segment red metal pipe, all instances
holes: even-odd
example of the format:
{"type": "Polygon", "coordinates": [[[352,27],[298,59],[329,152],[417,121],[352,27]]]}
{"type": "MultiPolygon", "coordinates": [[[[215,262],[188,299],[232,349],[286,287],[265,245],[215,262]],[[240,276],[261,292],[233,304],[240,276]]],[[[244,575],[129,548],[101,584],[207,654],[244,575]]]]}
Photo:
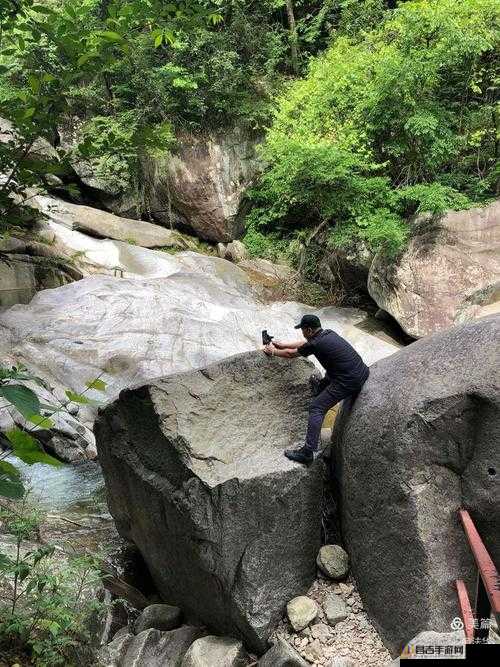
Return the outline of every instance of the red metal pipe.
{"type": "Polygon", "coordinates": [[[464,630],[467,643],[471,643],[473,639],[474,629],[474,616],[465,584],[462,580],[455,580],[461,614],[464,624],[464,630]]]}
{"type": "Polygon", "coordinates": [[[474,557],[489,600],[494,614],[500,614],[500,576],[482,541],[480,536],[467,510],[459,510],[459,514],[472,552],[474,557]]]}

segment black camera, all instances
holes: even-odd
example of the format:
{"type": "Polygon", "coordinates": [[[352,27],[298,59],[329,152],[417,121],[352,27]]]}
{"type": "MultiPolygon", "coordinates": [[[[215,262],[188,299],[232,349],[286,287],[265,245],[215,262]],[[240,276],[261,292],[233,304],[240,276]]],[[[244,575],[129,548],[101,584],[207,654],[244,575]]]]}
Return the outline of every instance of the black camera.
{"type": "Polygon", "coordinates": [[[271,343],[274,337],[270,335],[269,334],[267,330],[263,330],[262,333],[262,341],[263,345],[267,345],[271,343]]]}

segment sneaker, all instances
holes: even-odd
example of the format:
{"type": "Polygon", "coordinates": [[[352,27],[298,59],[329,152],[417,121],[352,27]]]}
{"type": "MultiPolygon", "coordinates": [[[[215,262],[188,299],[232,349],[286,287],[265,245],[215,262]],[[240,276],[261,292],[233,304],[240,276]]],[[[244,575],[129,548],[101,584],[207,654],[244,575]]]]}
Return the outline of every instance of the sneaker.
{"type": "Polygon", "coordinates": [[[313,462],[314,458],[314,454],[312,450],[304,446],[300,448],[293,450],[285,450],[284,455],[290,460],[309,465],[313,462]]]}

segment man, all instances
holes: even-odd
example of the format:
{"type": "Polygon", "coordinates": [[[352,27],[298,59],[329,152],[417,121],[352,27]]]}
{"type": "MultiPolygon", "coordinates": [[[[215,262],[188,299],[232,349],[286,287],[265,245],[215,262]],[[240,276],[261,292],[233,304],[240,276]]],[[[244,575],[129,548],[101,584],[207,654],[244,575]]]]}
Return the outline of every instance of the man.
{"type": "Polygon", "coordinates": [[[306,357],[313,354],[327,372],[320,384],[322,391],[310,402],[309,415],[305,445],[297,450],[285,450],[285,456],[292,460],[309,465],[314,459],[314,453],[318,448],[323,420],[329,409],[347,397],[357,394],[368,377],[369,370],[360,356],[348,342],[332,330],[322,328],[318,316],[305,314],[295,329],[301,329],[305,340],[294,342],[280,342],[274,341],[264,347],[264,352],[270,356],[273,355],[286,358],[306,357]]]}

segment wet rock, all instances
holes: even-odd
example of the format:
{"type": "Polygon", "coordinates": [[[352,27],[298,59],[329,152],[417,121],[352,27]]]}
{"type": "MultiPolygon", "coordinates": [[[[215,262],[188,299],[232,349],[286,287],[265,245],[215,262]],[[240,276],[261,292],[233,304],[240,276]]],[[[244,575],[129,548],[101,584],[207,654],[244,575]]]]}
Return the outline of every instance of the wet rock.
{"type": "Polygon", "coordinates": [[[298,596],[288,602],[287,607],[287,614],[294,631],[300,631],[307,627],[318,615],[318,608],[316,602],[306,596],[298,596]]]}
{"type": "Polygon", "coordinates": [[[162,631],[172,630],[180,625],[182,612],[178,607],[165,604],[154,604],[146,607],[137,619],[134,626],[135,633],[138,634],[147,629],[156,629],[162,631]]]}
{"type": "Polygon", "coordinates": [[[207,636],[196,640],[191,646],[185,655],[181,667],[244,667],[248,662],[248,656],[243,646],[242,642],[232,638],[213,636],[207,636]]]}
{"type": "Polygon", "coordinates": [[[258,667],[308,667],[308,664],[292,646],[286,641],[284,639],[278,638],[273,645],[261,658],[258,663],[258,667]]]}
{"type": "Polygon", "coordinates": [[[288,599],[306,591],[314,579],[316,556],[320,538],[323,463],[319,460],[307,469],[284,458],[283,449],[304,437],[313,366],[306,361],[269,358],[259,351],[237,355],[200,371],[170,376],[144,387],[122,392],[119,399],[102,411],[96,425],[99,455],[107,486],[109,506],[121,534],[137,544],[162,596],[223,634],[241,637],[256,651],[262,653],[288,599]]]}
{"type": "Polygon", "coordinates": [[[346,577],[349,569],[348,555],[343,548],[338,545],[323,545],[319,551],[317,558],[317,564],[322,573],[332,579],[341,579],[346,577]]]}

